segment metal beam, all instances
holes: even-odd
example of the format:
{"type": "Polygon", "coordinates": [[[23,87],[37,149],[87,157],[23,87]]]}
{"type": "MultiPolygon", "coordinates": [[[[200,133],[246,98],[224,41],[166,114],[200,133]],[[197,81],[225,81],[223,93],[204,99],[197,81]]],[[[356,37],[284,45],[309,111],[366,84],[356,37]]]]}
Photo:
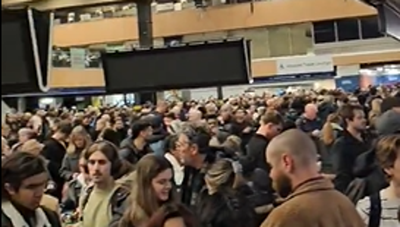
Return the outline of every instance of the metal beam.
{"type": "Polygon", "coordinates": [[[74,8],[90,7],[97,6],[115,4],[122,3],[126,2],[128,5],[129,1],[123,0],[2,0],[2,8],[7,7],[29,6],[34,8],[38,10],[44,10],[42,11],[50,10],[54,10],[74,8]]]}

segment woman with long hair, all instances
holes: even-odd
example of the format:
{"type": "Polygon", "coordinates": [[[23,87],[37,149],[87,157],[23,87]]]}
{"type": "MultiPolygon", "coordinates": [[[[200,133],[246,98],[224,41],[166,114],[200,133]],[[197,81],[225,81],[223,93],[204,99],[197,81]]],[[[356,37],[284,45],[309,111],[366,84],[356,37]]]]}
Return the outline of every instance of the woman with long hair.
{"type": "MultiPolygon", "coordinates": [[[[332,159],[331,148],[335,141],[341,134],[343,130],[342,126],[340,125],[341,121],[341,117],[336,113],[332,113],[334,114],[329,114],[325,123],[321,131],[320,144],[319,148],[321,157],[321,172],[325,173],[326,174],[331,174],[333,170],[332,169],[332,159]]],[[[335,177],[332,175],[328,177],[335,177]]]]}
{"type": "Polygon", "coordinates": [[[382,112],[381,111],[381,107],[382,99],[378,98],[376,98],[372,100],[371,105],[371,109],[368,114],[368,118],[369,124],[370,127],[374,128],[375,126],[376,119],[380,116],[382,112]]]}
{"type": "Polygon", "coordinates": [[[145,156],[137,163],[135,177],[135,184],[132,184],[132,190],[130,196],[130,205],[126,210],[122,218],[119,223],[118,227],[151,227],[160,225],[160,219],[163,223],[162,227],[167,222],[168,216],[165,216],[166,213],[176,213],[171,217],[175,218],[173,227],[191,227],[190,222],[186,215],[178,215],[183,209],[177,208],[178,204],[175,199],[173,188],[173,173],[171,164],[164,157],[151,154],[145,156]]]}
{"type": "Polygon", "coordinates": [[[323,126],[321,133],[321,139],[324,145],[327,146],[331,146],[334,142],[335,140],[343,130],[342,126],[340,125],[341,119],[339,115],[335,113],[331,114],[329,114],[325,123],[323,126]]]}
{"type": "Polygon", "coordinates": [[[70,136],[70,140],[67,148],[67,152],[63,160],[62,166],[60,170],[60,174],[67,182],[75,178],[79,175],[79,161],[81,154],[92,144],[91,138],[84,127],[80,126],[76,126],[72,131],[70,136]]]}
{"type": "Polygon", "coordinates": [[[255,226],[255,212],[247,200],[234,190],[234,185],[236,176],[233,165],[231,160],[227,159],[220,159],[212,165],[206,173],[205,178],[207,189],[200,194],[199,201],[197,209],[200,220],[202,226],[215,227],[251,227],[255,226]]]}

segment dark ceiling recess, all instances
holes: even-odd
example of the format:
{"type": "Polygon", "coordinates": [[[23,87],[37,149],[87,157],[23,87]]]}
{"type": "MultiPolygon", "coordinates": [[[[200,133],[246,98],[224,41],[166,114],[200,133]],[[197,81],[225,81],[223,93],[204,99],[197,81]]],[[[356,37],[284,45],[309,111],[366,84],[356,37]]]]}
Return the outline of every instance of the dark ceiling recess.
{"type": "Polygon", "coordinates": [[[1,36],[2,50],[1,71],[2,83],[1,95],[19,94],[37,92],[41,92],[38,83],[37,73],[40,69],[44,80],[40,82],[46,85],[47,73],[49,40],[50,18],[50,13],[44,13],[32,9],[10,10],[2,9],[2,16],[1,36]],[[36,51],[34,47],[37,47],[36,51]]]}

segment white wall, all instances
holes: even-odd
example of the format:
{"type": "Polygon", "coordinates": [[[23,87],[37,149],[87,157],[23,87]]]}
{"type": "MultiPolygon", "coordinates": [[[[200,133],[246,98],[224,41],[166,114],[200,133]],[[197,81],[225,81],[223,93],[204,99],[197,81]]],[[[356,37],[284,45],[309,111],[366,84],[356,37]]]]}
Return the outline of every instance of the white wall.
{"type": "MultiPolygon", "coordinates": [[[[229,86],[223,86],[222,89],[224,97],[225,98],[236,96],[243,94],[247,89],[251,89],[255,91],[255,93],[260,95],[264,92],[269,92],[273,93],[278,90],[285,89],[291,86],[294,87],[301,87],[305,89],[317,89],[321,88],[330,89],[335,89],[336,85],[334,79],[326,79],[324,80],[314,80],[294,82],[271,83],[257,84],[252,84],[229,86]]],[[[195,100],[201,100],[208,99],[211,97],[217,98],[218,96],[217,87],[210,87],[206,88],[191,89],[187,91],[191,92],[190,93],[190,99],[195,100]]]]}
{"type": "Polygon", "coordinates": [[[209,99],[210,97],[217,98],[218,96],[218,94],[217,87],[210,87],[208,88],[202,88],[194,89],[190,89],[190,98],[193,100],[200,100],[209,99]]]}
{"type": "Polygon", "coordinates": [[[250,88],[254,90],[256,94],[260,94],[260,95],[264,92],[271,92],[273,93],[278,90],[285,89],[291,86],[293,87],[297,86],[301,87],[305,89],[309,89],[313,88],[315,89],[320,88],[331,89],[335,89],[335,81],[332,79],[327,79],[325,80],[320,80],[292,82],[273,83],[255,84],[243,85],[231,86],[227,86],[223,87],[223,91],[224,97],[236,96],[244,93],[245,90],[250,88]]]}

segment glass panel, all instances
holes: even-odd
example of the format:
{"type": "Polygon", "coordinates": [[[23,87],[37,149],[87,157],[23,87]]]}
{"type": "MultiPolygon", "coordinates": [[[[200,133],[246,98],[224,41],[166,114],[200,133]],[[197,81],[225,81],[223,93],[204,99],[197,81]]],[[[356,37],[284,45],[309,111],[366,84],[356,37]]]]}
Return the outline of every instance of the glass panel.
{"type": "MultiPolygon", "coordinates": [[[[78,22],[102,19],[107,18],[111,18],[133,16],[137,16],[136,3],[119,3],[115,4],[100,6],[81,6],[74,9],[65,9],[57,10],[55,15],[55,19],[60,23],[74,23],[78,22]]],[[[247,3],[252,1],[250,0],[156,0],[151,3],[153,13],[160,13],[190,9],[198,7],[204,7],[205,4],[208,7],[230,4],[234,4],[247,3]]]]}
{"type": "Polygon", "coordinates": [[[239,30],[236,32],[231,32],[231,36],[229,37],[233,37],[244,38],[251,41],[251,51],[250,49],[251,57],[252,59],[263,58],[269,57],[268,35],[268,32],[267,28],[262,27],[264,28],[256,28],[243,30],[239,30]]]}
{"type": "Polygon", "coordinates": [[[348,19],[344,19],[338,20],[337,21],[338,41],[340,41],[355,40],[360,39],[358,19],[349,18],[348,19]]]}
{"type": "Polygon", "coordinates": [[[55,67],[71,67],[71,58],[69,48],[54,48],[52,54],[52,65],[55,67]]]}
{"type": "Polygon", "coordinates": [[[86,52],[86,59],[85,64],[87,68],[100,68],[101,66],[100,52],[96,50],[92,50],[88,49],[86,52]]]}
{"type": "Polygon", "coordinates": [[[307,54],[308,50],[312,48],[313,42],[312,44],[312,39],[310,33],[311,28],[311,24],[307,23],[303,24],[299,24],[290,26],[291,34],[291,44],[292,50],[291,55],[302,55],[307,54]]]}
{"type": "Polygon", "coordinates": [[[164,44],[168,46],[172,46],[177,45],[181,43],[182,43],[183,39],[183,36],[173,36],[169,37],[164,37],[164,44]]]}
{"type": "Polygon", "coordinates": [[[321,43],[334,42],[336,41],[335,34],[335,28],[334,21],[323,21],[319,22],[314,22],[313,25],[313,30],[314,42],[317,43],[321,43]]]}
{"type": "Polygon", "coordinates": [[[268,28],[268,34],[270,54],[271,57],[289,56],[291,52],[290,43],[290,27],[286,26],[278,26],[274,27],[268,28]]]}
{"type": "Polygon", "coordinates": [[[368,17],[364,17],[359,19],[360,20],[362,37],[364,39],[376,38],[381,37],[384,35],[379,31],[379,27],[378,20],[377,16],[372,16],[368,17]]]}

